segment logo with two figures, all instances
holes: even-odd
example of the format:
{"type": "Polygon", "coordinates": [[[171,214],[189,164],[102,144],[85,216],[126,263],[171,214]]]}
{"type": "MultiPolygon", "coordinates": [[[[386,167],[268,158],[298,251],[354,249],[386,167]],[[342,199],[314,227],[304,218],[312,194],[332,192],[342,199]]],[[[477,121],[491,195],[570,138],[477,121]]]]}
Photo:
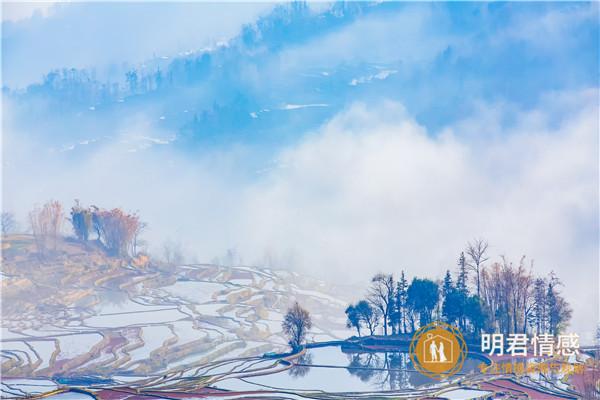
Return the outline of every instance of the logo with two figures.
{"type": "Polygon", "coordinates": [[[410,347],[410,354],[413,364],[418,371],[423,374],[436,379],[441,379],[454,374],[460,370],[466,357],[467,351],[466,343],[460,331],[454,327],[445,323],[436,321],[429,324],[419,329],[413,337],[410,347]]]}

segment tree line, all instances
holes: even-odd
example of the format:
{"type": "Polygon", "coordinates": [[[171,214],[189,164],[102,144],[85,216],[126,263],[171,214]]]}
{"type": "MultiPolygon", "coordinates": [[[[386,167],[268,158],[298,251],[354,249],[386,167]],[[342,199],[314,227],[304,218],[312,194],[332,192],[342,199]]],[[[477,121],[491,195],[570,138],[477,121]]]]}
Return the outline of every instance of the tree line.
{"type": "MultiPolygon", "coordinates": [[[[160,57],[155,57],[135,66],[111,64],[105,71],[94,68],[61,68],[52,70],[45,75],[42,82],[29,85],[24,92],[5,88],[5,92],[18,96],[25,95],[41,97],[50,103],[50,110],[64,112],[74,106],[79,107],[83,104],[98,106],[116,102],[127,96],[141,96],[167,92],[189,86],[204,87],[211,79],[221,82],[239,79],[240,68],[250,65],[255,65],[259,68],[270,61],[263,49],[269,48],[276,52],[280,51],[282,41],[289,43],[295,43],[307,40],[307,35],[315,35],[334,26],[345,24],[350,20],[371,11],[372,7],[347,2],[333,5],[331,9],[322,12],[318,19],[305,1],[277,4],[269,14],[258,17],[255,22],[244,25],[239,35],[230,40],[230,44],[174,57],[171,61],[166,62],[160,57]]],[[[229,102],[226,98],[220,97],[221,106],[229,102]]],[[[244,113],[250,113],[253,109],[244,109],[244,113]]],[[[241,80],[242,88],[248,83],[241,80]]]]}
{"type": "MultiPolygon", "coordinates": [[[[65,224],[70,222],[76,239],[85,242],[93,239],[100,243],[110,255],[121,257],[125,256],[130,252],[135,256],[141,241],[140,236],[147,227],[147,224],[141,221],[136,213],[127,213],[119,208],[108,210],[95,206],[83,207],[77,199],[70,211],[70,217],[66,216],[62,204],[57,201],[51,200],[42,205],[36,205],[28,214],[28,221],[35,243],[38,254],[43,259],[48,259],[57,255],[59,243],[64,237],[65,224]]],[[[16,229],[16,221],[13,213],[2,212],[2,235],[5,236],[16,229]]]]}
{"type": "Polygon", "coordinates": [[[347,327],[356,329],[359,336],[367,329],[371,336],[379,332],[384,335],[413,334],[418,328],[436,320],[440,320],[458,327],[467,338],[476,339],[481,332],[518,333],[546,333],[557,334],[565,330],[571,318],[572,309],[559,290],[562,284],[554,272],[546,276],[534,276],[533,271],[533,261],[528,264],[524,255],[516,265],[503,256],[498,261],[486,266],[489,245],[484,239],[477,239],[466,244],[465,252],[460,253],[454,274],[448,269],[443,280],[414,277],[409,285],[403,270],[397,280],[393,274],[379,273],[374,275],[366,291],[365,298],[346,307],[347,327]]]}

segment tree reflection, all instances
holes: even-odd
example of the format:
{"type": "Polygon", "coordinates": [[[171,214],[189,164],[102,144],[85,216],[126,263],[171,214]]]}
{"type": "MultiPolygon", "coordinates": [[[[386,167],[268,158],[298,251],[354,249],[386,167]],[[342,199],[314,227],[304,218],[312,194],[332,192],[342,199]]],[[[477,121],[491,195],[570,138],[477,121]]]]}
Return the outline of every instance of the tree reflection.
{"type": "Polygon", "coordinates": [[[375,366],[378,365],[378,356],[374,353],[354,353],[352,354],[347,354],[350,362],[347,369],[353,375],[359,378],[363,382],[370,382],[375,374],[375,366]]]}
{"type": "Polygon", "coordinates": [[[313,363],[312,354],[306,352],[305,354],[297,358],[292,368],[288,370],[289,375],[296,379],[303,377],[310,371],[310,367],[313,363]]]}
{"type": "Polygon", "coordinates": [[[399,390],[409,388],[415,386],[415,379],[414,375],[421,375],[411,372],[413,369],[409,355],[405,352],[356,352],[347,354],[349,361],[347,368],[350,374],[357,377],[362,381],[371,383],[373,387],[379,390],[399,390]]]}
{"type": "Polygon", "coordinates": [[[129,299],[129,295],[126,291],[120,290],[102,290],[97,292],[97,296],[101,305],[114,305],[121,306],[125,304],[129,299]]]}

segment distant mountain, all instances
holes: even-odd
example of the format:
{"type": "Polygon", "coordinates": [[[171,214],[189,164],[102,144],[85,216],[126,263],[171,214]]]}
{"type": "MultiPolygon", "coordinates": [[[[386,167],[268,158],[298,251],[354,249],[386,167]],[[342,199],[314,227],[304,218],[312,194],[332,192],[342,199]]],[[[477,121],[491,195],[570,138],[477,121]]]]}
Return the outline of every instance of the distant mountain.
{"type": "Polygon", "coordinates": [[[308,65],[287,67],[281,64],[282,54],[288,50],[348,25],[357,18],[390,6],[365,3],[338,3],[322,13],[313,12],[303,1],[276,6],[272,13],[245,27],[237,37],[229,41],[218,42],[206,48],[190,50],[173,58],[162,56],[147,61],[140,65],[128,67],[113,65],[106,74],[93,69],[62,69],[48,72],[42,83],[28,86],[24,91],[13,91],[4,87],[4,94],[14,101],[18,126],[41,136],[42,140],[56,142],[100,140],[99,130],[113,137],[117,127],[134,115],[142,115],[139,124],[166,134],[160,140],[186,150],[238,142],[275,145],[288,142],[307,130],[316,127],[342,107],[356,89],[348,85],[354,79],[366,74],[375,75],[381,67],[358,65],[334,71],[308,65]],[[26,113],[36,113],[36,121],[26,118],[26,113]],[[52,129],[52,135],[41,134],[52,129]]]}

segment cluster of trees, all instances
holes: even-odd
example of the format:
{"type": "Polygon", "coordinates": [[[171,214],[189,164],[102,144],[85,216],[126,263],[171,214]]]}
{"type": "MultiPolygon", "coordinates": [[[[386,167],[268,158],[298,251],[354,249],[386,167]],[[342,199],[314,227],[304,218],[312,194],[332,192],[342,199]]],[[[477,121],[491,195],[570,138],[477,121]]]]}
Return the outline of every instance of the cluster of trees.
{"type": "MultiPolygon", "coordinates": [[[[71,209],[70,219],[76,238],[84,242],[89,240],[95,232],[96,237],[109,253],[116,256],[125,256],[131,247],[135,254],[140,238],[141,232],[148,226],[144,223],[139,221],[139,217],[134,213],[129,215],[118,208],[106,210],[93,206],[85,208],[76,199],[75,204],[71,209]]],[[[51,200],[41,206],[37,205],[28,214],[29,224],[35,240],[37,251],[43,259],[56,255],[59,242],[63,238],[64,225],[67,220],[64,214],[62,205],[57,201],[51,200]]],[[[5,220],[5,212],[2,217],[3,225],[3,235],[7,232],[9,227],[16,225],[12,214],[5,220]]]]}
{"type": "MultiPolygon", "coordinates": [[[[348,2],[336,4],[329,10],[324,10],[319,18],[315,18],[314,12],[304,1],[287,3],[275,6],[269,14],[258,18],[255,22],[244,26],[239,36],[231,40],[229,46],[218,46],[210,50],[177,57],[168,62],[156,57],[137,67],[113,64],[104,70],[69,68],[56,69],[48,73],[40,84],[33,84],[27,87],[27,94],[46,98],[57,110],[66,111],[72,106],[78,107],[84,104],[96,106],[115,102],[127,95],[152,95],[161,91],[166,92],[188,86],[202,85],[211,79],[221,82],[239,79],[240,68],[250,65],[260,68],[271,61],[262,49],[268,48],[276,52],[280,50],[282,42],[289,43],[303,42],[333,26],[346,24],[366,12],[374,12],[374,7],[348,2]]],[[[228,108],[229,99],[222,95],[218,103],[228,108]]],[[[243,116],[253,111],[249,107],[245,107],[243,116]]],[[[248,94],[246,98],[255,98],[248,94]]],[[[240,113],[235,115],[239,119],[240,113]]]]}
{"type": "MultiPolygon", "coordinates": [[[[93,206],[86,208],[82,207],[77,199],[76,203],[71,210],[71,221],[77,238],[84,241],[88,240],[91,232],[95,232],[98,238],[109,252],[118,256],[125,256],[130,247],[136,247],[135,241],[139,235],[136,235],[140,227],[139,218],[135,213],[131,214],[127,214],[118,208],[110,210],[106,210],[93,206]]],[[[145,228],[145,224],[141,227],[145,228]]]]}
{"type": "Polygon", "coordinates": [[[508,334],[533,332],[557,334],[565,329],[571,317],[572,310],[559,291],[561,283],[553,272],[545,277],[533,276],[533,261],[527,269],[526,258],[522,257],[518,265],[514,265],[504,257],[488,266],[483,264],[490,259],[487,255],[488,243],[481,238],[468,243],[464,252],[460,254],[454,278],[449,269],[443,280],[436,281],[425,278],[415,278],[408,284],[403,270],[397,281],[393,274],[378,273],[373,277],[367,290],[365,299],[346,308],[347,326],[356,329],[360,337],[362,328],[367,328],[372,336],[379,326],[385,335],[414,333],[418,328],[436,320],[441,320],[458,327],[466,336],[475,337],[483,330],[508,334]]]}
{"type": "Polygon", "coordinates": [[[500,332],[507,333],[525,333],[529,330],[538,333],[557,333],[565,330],[571,317],[572,310],[568,303],[561,295],[559,289],[562,284],[553,271],[547,277],[537,277],[532,274],[533,261],[527,269],[525,257],[521,258],[517,267],[502,257],[501,262],[494,264],[482,272],[482,296],[489,310],[490,321],[493,325],[498,326],[500,332]]]}

